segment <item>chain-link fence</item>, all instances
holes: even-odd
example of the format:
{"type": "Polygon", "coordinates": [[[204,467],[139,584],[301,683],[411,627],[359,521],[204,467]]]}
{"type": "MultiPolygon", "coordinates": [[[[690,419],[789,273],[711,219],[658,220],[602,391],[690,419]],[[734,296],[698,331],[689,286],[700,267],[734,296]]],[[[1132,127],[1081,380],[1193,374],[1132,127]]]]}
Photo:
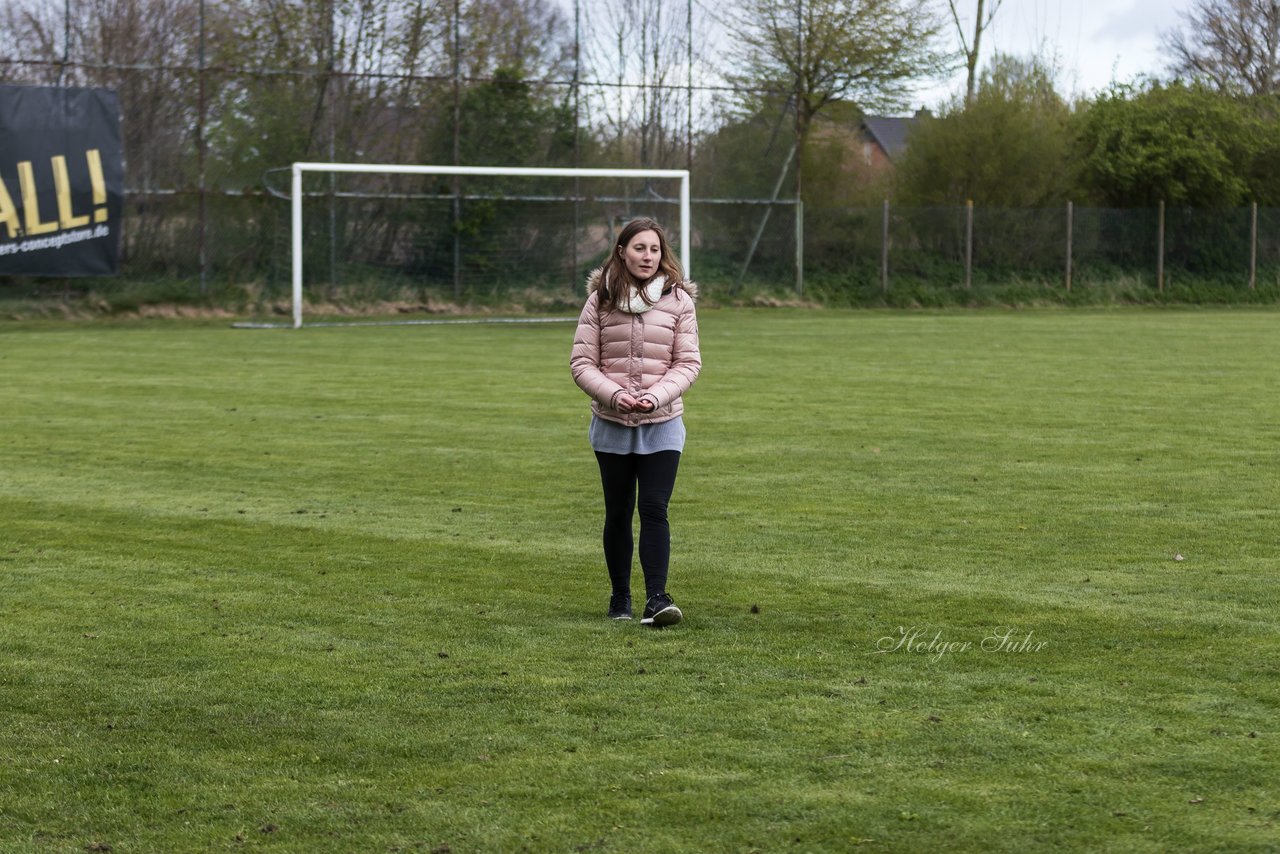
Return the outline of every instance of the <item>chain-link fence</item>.
{"type": "Polygon", "coordinates": [[[855,294],[880,290],[886,294],[927,287],[960,291],[1013,283],[1066,292],[1100,286],[1121,287],[1138,297],[1145,289],[1156,294],[1192,280],[1226,292],[1280,287],[1280,209],[1256,207],[1223,210],[1171,209],[1102,209],[1068,205],[1052,209],[1006,209],[969,206],[901,209],[886,202],[879,208],[833,209],[804,208],[805,278],[829,290],[832,277],[855,294]]]}
{"type": "MultiPolygon", "coordinates": [[[[900,208],[896,207],[830,208],[730,199],[694,199],[692,206],[692,261],[695,275],[710,294],[724,296],[759,289],[861,303],[928,290],[958,293],[1012,283],[1065,294],[1118,285],[1135,297],[1169,291],[1190,281],[1210,284],[1225,294],[1280,287],[1280,208],[1248,208],[1216,211],[1177,209],[1075,209],[900,208]]],[[[304,206],[304,261],[309,299],[338,302],[396,300],[475,303],[541,294],[551,302],[575,299],[587,272],[600,263],[617,228],[632,216],[652,216],[667,224],[678,250],[678,199],[672,194],[649,198],[634,191],[577,195],[566,183],[535,195],[466,192],[454,198],[445,186],[430,192],[350,195],[314,190],[304,206]]],[[[164,278],[178,297],[198,292],[202,260],[222,284],[248,290],[265,308],[288,301],[291,273],[289,202],[266,193],[208,196],[201,219],[198,194],[131,194],[124,224],[127,244],[121,279],[164,278]]]]}

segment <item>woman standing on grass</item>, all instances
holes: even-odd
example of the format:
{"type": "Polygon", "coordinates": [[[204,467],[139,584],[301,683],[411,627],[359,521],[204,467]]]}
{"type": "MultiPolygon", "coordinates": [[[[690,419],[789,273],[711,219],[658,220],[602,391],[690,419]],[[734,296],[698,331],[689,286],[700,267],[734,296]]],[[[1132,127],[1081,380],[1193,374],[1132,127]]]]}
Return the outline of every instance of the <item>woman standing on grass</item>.
{"type": "Polygon", "coordinates": [[[579,319],[570,359],[574,382],[593,399],[589,439],[599,464],[605,504],[603,546],[612,589],[608,612],[610,619],[631,619],[632,516],[638,506],[640,519],[639,554],[647,594],[641,623],[660,627],[679,623],[683,615],[666,590],[670,552],[670,536],[667,511],[685,438],[682,396],[694,382],[701,368],[695,308],[696,284],[686,280],[660,225],[650,218],[633,219],[620,232],[608,260],[588,277],[588,297],[579,319]]]}

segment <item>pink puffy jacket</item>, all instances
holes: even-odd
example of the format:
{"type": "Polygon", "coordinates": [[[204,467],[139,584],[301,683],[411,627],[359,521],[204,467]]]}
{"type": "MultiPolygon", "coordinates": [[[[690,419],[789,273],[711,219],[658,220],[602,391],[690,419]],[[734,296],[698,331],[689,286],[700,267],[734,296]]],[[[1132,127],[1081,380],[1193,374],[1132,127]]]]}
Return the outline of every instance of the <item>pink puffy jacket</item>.
{"type": "Polygon", "coordinates": [[[650,308],[633,313],[618,308],[600,309],[601,270],[595,270],[587,280],[588,298],[578,321],[570,362],[574,382],[592,398],[592,411],[601,418],[628,426],[667,421],[683,414],[682,396],[698,376],[701,366],[695,308],[696,284],[687,280],[665,288],[660,299],[650,308]],[[622,413],[611,404],[622,391],[654,401],[654,411],[622,413]]]}

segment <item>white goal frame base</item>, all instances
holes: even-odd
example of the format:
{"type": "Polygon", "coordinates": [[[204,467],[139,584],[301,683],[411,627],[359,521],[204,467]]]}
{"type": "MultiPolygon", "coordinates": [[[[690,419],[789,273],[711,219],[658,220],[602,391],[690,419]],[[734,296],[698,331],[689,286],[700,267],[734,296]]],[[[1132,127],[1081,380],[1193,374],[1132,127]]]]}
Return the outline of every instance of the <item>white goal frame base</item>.
{"type": "Polygon", "coordinates": [[[303,199],[302,176],[304,172],[321,172],[477,176],[579,177],[590,178],[680,178],[680,248],[681,262],[686,276],[691,276],[690,174],[688,170],[501,167],[374,164],[306,162],[294,162],[292,166],[291,216],[292,291],[293,329],[303,326],[302,313],[303,256],[302,203],[303,199]]]}

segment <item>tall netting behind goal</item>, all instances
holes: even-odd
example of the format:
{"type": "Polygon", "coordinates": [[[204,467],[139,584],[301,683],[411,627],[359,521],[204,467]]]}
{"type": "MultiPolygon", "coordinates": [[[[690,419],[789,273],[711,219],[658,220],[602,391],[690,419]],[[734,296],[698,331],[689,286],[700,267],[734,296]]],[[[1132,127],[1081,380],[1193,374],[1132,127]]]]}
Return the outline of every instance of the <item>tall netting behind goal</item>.
{"type": "Polygon", "coordinates": [[[437,310],[443,306],[479,307],[513,305],[561,308],[581,303],[585,274],[604,259],[620,226],[636,216],[650,216],[662,223],[683,263],[689,266],[689,174],[683,170],[596,170],[299,163],[293,165],[290,198],[290,305],[294,327],[334,314],[385,316],[437,310]]]}

